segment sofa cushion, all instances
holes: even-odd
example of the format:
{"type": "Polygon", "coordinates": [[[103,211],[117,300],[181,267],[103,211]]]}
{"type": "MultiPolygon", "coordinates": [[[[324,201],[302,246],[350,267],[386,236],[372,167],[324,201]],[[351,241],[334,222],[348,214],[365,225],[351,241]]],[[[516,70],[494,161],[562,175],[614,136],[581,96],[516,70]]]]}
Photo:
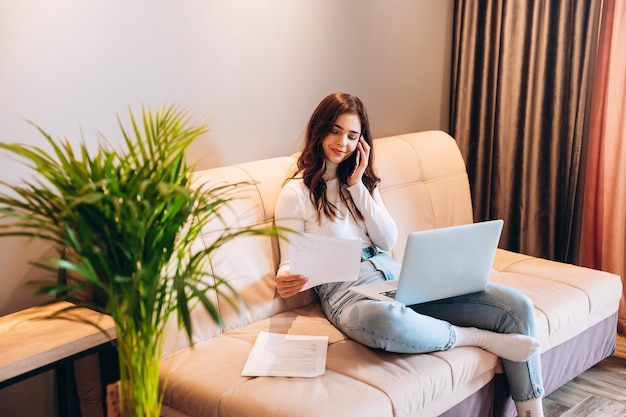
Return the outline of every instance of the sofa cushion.
{"type": "MultiPolygon", "coordinates": [[[[223,297],[211,292],[207,294],[218,310],[223,324],[219,327],[202,307],[194,309],[191,314],[193,334],[192,342],[197,343],[210,338],[224,331],[266,318],[282,311],[308,304],[317,299],[314,291],[307,291],[285,301],[275,293],[275,274],[279,261],[278,242],[276,237],[243,235],[224,243],[216,250],[211,253],[205,281],[214,285],[216,277],[225,279],[237,291],[238,299],[231,297],[223,297]],[[233,300],[238,307],[233,307],[233,300]]],[[[279,157],[194,172],[192,178],[194,186],[203,186],[209,189],[219,188],[227,184],[239,184],[229,190],[225,197],[231,200],[221,209],[219,218],[205,226],[196,244],[199,249],[207,249],[222,236],[224,229],[235,231],[239,228],[252,226],[267,227],[273,225],[274,205],[284,180],[293,168],[295,159],[291,157],[279,157]]],[[[177,332],[176,317],[172,317],[167,325],[168,335],[164,349],[164,356],[189,345],[188,340],[177,332]]]]}
{"type": "Polygon", "coordinates": [[[392,251],[393,258],[402,260],[408,234],[413,231],[472,223],[472,205],[468,179],[464,163],[455,141],[443,131],[426,131],[375,140],[376,154],[376,165],[382,177],[380,187],[382,197],[390,213],[396,222],[400,233],[396,247],[392,251]]]}
{"type": "Polygon", "coordinates": [[[472,348],[460,348],[450,351],[419,355],[394,354],[368,348],[348,339],[325,318],[318,304],[310,304],[227,332],[170,356],[163,361],[162,367],[167,385],[164,401],[165,410],[176,410],[177,414],[164,412],[163,415],[216,416],[224,417],[235,416],[269,415],[345,417],[349,415],[392,416],[438,415],[479,389],[494,377],[498,364],[498,358],[480,349],[472,348]],[[259,331],[283,333],[324,335],[330,337],[326,373],[316,378],[242,377],[241,372],[259,331]],[[314,408],[302,407],[306,404],[315,404],[314,408]]]}
{"type": "Polygon", "coordinates": [[[489,280],[518,288],[532,299],[535,306],[542,351],[544,352],[576,336],[580,333],[610,316],[617,311],[621,294],[621,281],[619,276],[610,273],[498,249],[494,263],[494,270],[489,280]]]}

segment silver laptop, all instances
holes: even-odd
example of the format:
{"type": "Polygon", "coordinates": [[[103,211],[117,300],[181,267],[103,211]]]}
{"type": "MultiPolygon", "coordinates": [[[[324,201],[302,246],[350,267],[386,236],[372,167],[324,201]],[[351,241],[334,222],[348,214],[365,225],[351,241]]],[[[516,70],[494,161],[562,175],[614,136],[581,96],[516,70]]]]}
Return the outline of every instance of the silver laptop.
{"type": "Polygon", "coordinates": [[[411,305],[482,291],[486,289],[503,225],[503,220],[492,220],[470,224],[413,232],[408,237],[399,279],[390,281],[383,281],[351,287],[351,290],[369,298],[387,301],[397,301],[406,305],[411,305]]]}

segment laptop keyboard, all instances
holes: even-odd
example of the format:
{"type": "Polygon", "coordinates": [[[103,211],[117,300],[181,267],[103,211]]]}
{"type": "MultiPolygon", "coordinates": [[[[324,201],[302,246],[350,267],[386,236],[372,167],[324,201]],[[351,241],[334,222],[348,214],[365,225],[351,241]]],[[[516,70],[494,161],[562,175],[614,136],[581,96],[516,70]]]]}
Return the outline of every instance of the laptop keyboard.
{"type": "Polygon", "coordinates": [[[381,295],[394,299],[395,299],[396,294],[397,290],[389,290],[391,291],[386,291],[380,292],[381,295]]]}

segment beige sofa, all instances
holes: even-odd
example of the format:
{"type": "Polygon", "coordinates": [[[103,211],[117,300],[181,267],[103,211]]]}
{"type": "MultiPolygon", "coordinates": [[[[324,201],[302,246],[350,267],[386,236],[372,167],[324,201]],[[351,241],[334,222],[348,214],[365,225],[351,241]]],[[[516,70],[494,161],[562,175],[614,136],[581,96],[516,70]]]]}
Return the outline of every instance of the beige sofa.
{"type": "MultiPolygon", "coordinates": [[[[312,289],[285,301],[275,293],[274,278],[279,258],[277,241],[266,237],[243,237],[221,248],[211,262],[214,273],[227,279],[239,290],[244,308],[238,313],[222,300],[215,300],[224,318],[223,328],[218,328],[202,309],[194,309],[194,346],[188,348],[185,335],[170,332],[162,367],[164,390],[163,417],[304,416],[486,416],[515,415],[498,358],[478,348],[461,348],[429,354],[392,354],[367,348],[348,339],[325,319],[312,289]],[[329,336],[326,373],[317,378],[241,377],[241,371],[259,331],[329,336]]],[[[616,314],[622,283],[617,275],[531,257],[498,249],[491,280],[513,286],[528,294],[535,303],[541,341],[545,384],[548,393],[612,353],[615,345],[616,314]]],[[[384,199],[400,230],[399,243],[392,253],[396,259],[402,258],[406,236],[411,231],[473,222],[470,193],[464,162],[454,140],[442,131],[427,131],[375,140],[377,166],[382,177],[381,190],[384,199]]],[[[226,182],[253,181],[257,183],[234,201],[233,210],[224,213],[228,226],[259,223],[272,224],[275,199],[295,159],[286,156],[198,172],[196,181],[226,182]]],[[[219,231],[207,229],[199,245],[209,243],[219,231]]]]}

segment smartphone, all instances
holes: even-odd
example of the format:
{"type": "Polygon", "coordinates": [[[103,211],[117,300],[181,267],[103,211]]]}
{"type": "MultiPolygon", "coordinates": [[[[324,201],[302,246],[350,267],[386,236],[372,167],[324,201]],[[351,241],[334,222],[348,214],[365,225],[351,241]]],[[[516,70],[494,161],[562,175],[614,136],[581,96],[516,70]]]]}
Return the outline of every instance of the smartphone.
{"type": "Polygon", "coordinates": [[[356,153],[355,160],[355,165],[353,169],[352,174],[356,171],[360,163],[360,153],[358,149],[354,152],[356,153]]]}

